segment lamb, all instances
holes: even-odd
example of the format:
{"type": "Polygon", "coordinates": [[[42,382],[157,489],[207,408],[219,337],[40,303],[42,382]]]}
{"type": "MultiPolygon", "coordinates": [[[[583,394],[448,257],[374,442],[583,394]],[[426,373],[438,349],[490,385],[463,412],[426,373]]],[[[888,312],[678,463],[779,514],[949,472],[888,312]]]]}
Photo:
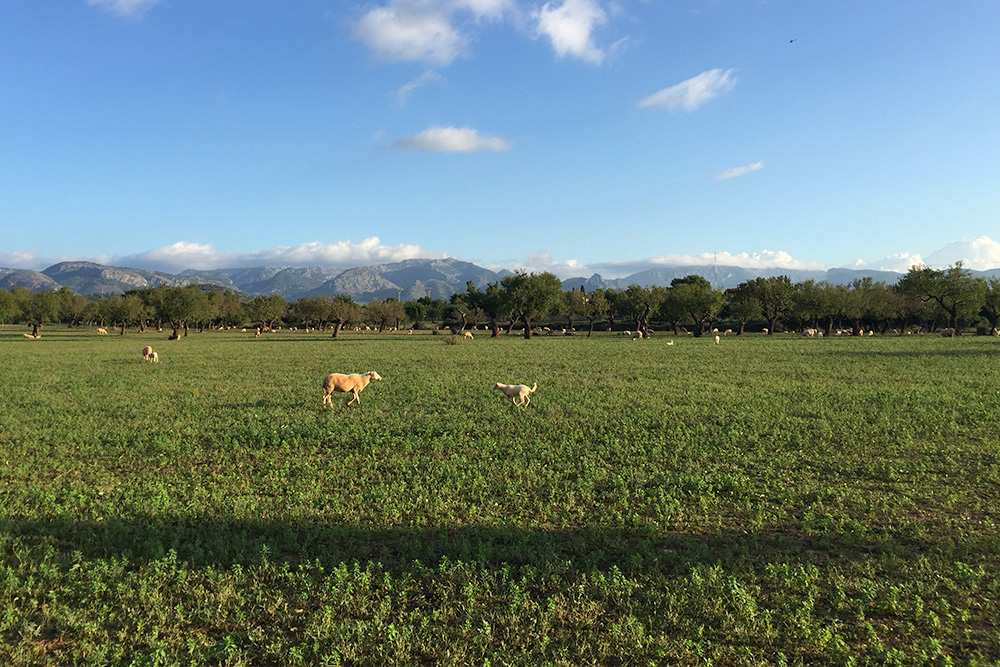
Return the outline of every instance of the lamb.
{"type": "Polygon", "coordinates": [[[323,381],[322,386],[324,394],[322,403],[324,407],[328,402],[332,408],[332,393],[335,391],[347,393],[352,393],[353,397],[345,406],[346,407],[356,401],[360,406],[359,393],[373,380],[382,380],[381,376],[374,370],[363,374],[345,374],[333,373],[326,376],[323,381]]]}
{"type": "Polygon", "coordinates": [[[529,394],[537,390],[537,382],[531,387],[522,384],[514,385],[503,384],[498,382],[494,384],[494,388],[499,390],[512,400],[512,404],[526,407],[530,402],[529,394]],[[517,399],[521,399],[521,403],[517,403],[517,399]]]}
{"type": "Polygon", "coordinates": [[[144,360],[149,361],[150,357],[153,353],[152,346],[145,346],[142,350],[142,356],[144,360]]]}
{"type": "Polygon", "coordinates": [[[154,351],[152,351],[149,356],[147,360],[148,361],[152,363],[158,363],[158,353],[154,351]]]}

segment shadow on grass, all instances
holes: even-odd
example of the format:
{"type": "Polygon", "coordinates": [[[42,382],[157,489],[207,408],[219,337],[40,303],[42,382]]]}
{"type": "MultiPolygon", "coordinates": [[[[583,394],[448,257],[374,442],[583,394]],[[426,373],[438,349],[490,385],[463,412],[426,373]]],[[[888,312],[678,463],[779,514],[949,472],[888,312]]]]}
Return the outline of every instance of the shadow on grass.
{"type": "Polygon", "coordinates": [[[267,560],[294,564],[314,561],[326,566],[347,562],[377,562],[390,571],[408,570],[415,560],[433,566],[444,559],[496,566],[543,568],[568,563],[577,571],[610,571],[613,567],[627,573],[680,573],[699,563],[736,562],[800,562],[867,559],[885,554],[909,560],[937,547],[925,541],[894,536],[860,538],[853,535],[804,536],[790,533],[762,534],[728,530],[709,534],[657,533],[651,531],[596,528],[550,530],[475,526],[379,529],[304,520],[242,521],[225,519],[184,517],[173,520],[155,516],[92,522],[59,518],[25,521],[0,520],[0,531],[19,538],[27,546],[52,548],[67,558],[78,552],[88,559],[124,558],[134,565],[161,559],[172,549],[179,559],[201,566],[247,565],[267,560]]]}

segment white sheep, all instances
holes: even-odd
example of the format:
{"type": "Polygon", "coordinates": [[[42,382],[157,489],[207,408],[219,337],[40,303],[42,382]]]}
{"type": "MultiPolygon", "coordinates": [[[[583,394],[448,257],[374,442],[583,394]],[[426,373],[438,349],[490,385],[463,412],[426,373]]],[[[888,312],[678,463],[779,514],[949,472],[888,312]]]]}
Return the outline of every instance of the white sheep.
{"type": "Polygon", "coordinates": [[[147,361],[149,361],[150,357],[153,353],[153,350],[151,346],[145,346],[142,350],[142,358],[147,361]]]}
{"type": "Polygon", "coordinates": [[[106,329],[104,328],[99,328],[98,327],[97,332],[99,335],[108,335],[108,333],[106,329]]]}
{"type": "Polygon", "coordinates": [[[715,335],[714,339],[714,343],[719,346],[721,339],[719,335],[715,335]]]}
{"type": "Polygon", "coordinates": [[[499,390],[512,400],[512,404],[526,407],[530,402],[529,394],[537,390],[537,382],[531,387],[522,384],[516,385],[510,385],[497,382],[493,387],[499,390]],[[516,402],[518,398],[522,401],[520,403],[516,402]]]}
{"type": "Polygon", "coordinates": [[[471,331],[464,331],[463,333],[463,337],[469,339],[474,339],[474,337],[471,331]]]}
{"type": "Polygon", "coordinates": [[[322,382],[323,393],[323,406],[329,403],[332,408],[332,392],[352,393],[353,397],[345,406],[346,407],[356,401],[360,406],[359,393],[373,380],[382,380],[381,376],[374,370],[363,374],[345,374],[333,373],[326,376],[322,382]]]}
{"type": "Polygon", "coordinates": [[[154,351],[152,351],[149,356],[147,360],[148,361],[152,363],[158,363],[158,353],[154,351]]]}

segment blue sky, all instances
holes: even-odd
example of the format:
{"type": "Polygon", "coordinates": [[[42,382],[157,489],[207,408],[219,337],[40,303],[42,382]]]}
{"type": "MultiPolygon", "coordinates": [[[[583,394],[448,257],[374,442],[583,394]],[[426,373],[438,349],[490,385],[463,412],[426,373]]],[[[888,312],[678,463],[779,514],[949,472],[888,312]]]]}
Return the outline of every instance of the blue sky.
{"type": "Polygon", "coordinates": [[[1000,4],[993,0],[939,1],[534,0],[4,0],[0,16],[0,267],[39,268],[67,258],[168,270],[263,264],[353,266],[417,257],[453,257],[489,266],[615,277],[650,266],[718,258],[720,263],[795,267],[850,266],[904,270],[915,261],[941,266],[962,259],[973,268],[1000,267],[1000,244],[992,239],[1000,218],[1000,4]]]}

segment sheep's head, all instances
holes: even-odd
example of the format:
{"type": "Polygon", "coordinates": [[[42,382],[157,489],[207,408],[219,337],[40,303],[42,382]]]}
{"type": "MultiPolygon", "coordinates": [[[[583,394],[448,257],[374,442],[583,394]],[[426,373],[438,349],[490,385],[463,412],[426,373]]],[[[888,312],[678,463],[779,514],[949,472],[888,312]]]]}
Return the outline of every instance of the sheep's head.
{"type": "Polygon", "coordinates": [[[371,380],[381,380],[382,378],[378,373],[374,371],[371,371],[366,374],[370,377],[371,380]]]}

